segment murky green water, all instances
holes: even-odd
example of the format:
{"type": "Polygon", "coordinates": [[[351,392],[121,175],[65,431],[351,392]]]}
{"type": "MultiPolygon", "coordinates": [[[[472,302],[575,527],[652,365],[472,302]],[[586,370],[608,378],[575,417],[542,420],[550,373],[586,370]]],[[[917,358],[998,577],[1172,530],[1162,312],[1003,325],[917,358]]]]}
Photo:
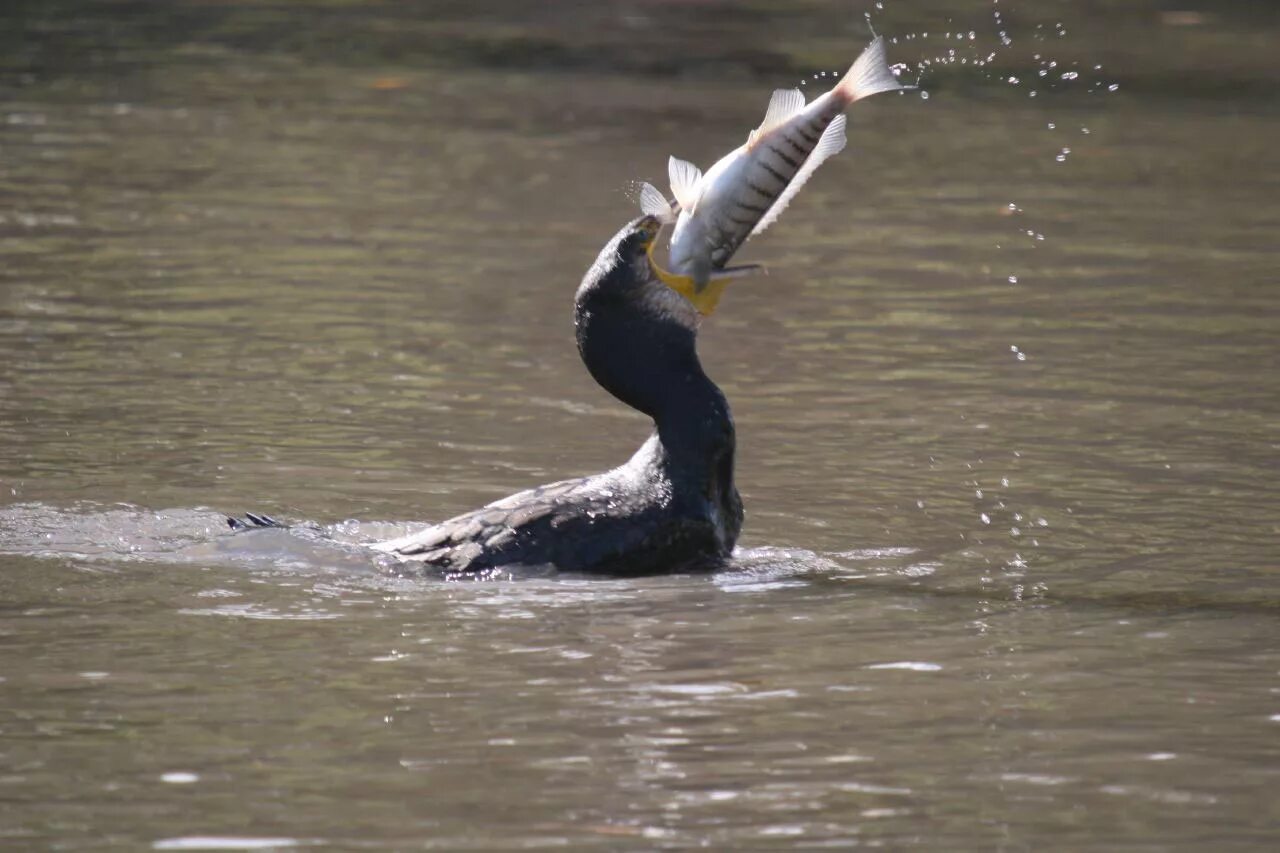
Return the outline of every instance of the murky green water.
{"type": "Polygon", "coordinates": [[[931,96],[882,97],[855,108],[850,142],[775,227],[738,257],[771,265],[771,277],[736,283],[702,335],[703,361],[735,405],[747,522],[737,567],[714,576],[448,584],[390,579],[359,553],[268,534],[224,536],[221,513],[251,509],[324,523],[347,541],[450,515],[520,488],[617,464],[648,429],[592,383],[572,348],[571,294],[599,246],[634,210],[620,190],[629,178],[662,179],[668,152],[708,165],[758,121],[768,89],[852,54],[863,35],[844,10],[813,3],[780,19],[764,7],[652,3],[474,9],[238,4],[27,4],[6,12],[0,124],[0,847],[199,849],[310,845],[343,849],[655,848],[1264,849],[1280,836],[1280,499],[1275,484],[1280,437],[1279,114],[1267,58],[1278,29],[1232,4],[1180,19],[1147,4],[1064,13],[1061,3],[1027,3],[1004,23],[1015,44],[1000,48],[988,5],[895,2],[877,20],[902,60],[999,53],[998,71],[947,65],[926,75],[931,96]]]}

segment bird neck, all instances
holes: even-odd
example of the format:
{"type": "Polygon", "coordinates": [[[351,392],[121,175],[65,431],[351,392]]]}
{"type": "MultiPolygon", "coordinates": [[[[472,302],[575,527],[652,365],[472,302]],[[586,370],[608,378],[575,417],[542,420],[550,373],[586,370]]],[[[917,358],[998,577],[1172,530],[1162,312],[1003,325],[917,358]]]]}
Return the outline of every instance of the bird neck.
{"type": "Polygon", "coordinates": [[[734,478],[735,452],[735,429],[729,406],[722,392],[699,368],[695,374],[684,377],[682,382],[674,383],[665,405],[655,417],[655,436],[667,477],[675,485],[677,498],[685,506],[685,510],[714,520],[728,548],[732,546],[741,523],[741,504],[734,478]]]}
{"type": "Polygon", "coordinates": [[[630,347],[627,334],[580,334],[579,342],[586,365],[600,385],[625,404],[651,417],[655,425],[655,438],[645,445],[656,454],[650,457],[664,468],[668,477],[719,508],[731,508],[737,500],[734,481],[735,430],[729,405],[723,393],[706,375],[697,356],[692,332],[687,332],[662,346],[630,347]]]}
{"type": "Polygon", "coordinates": [[[652,418],[656,428],[655,457],[672,480],[683,484],[686,493],[701,496],[722,508],[732,507],[737,500],[733,484],[734,428],[729,406],[721,390],[705,375],[696,351],[696,324],[674,313],[682,307],[693,313],[683,299],[659,283],[653,292],[621,297],[599,287],[583,286],[575,302],[576,337],[581,358],[596,382],[620,401],[652,418]]]}
{"type": "Polygon", "coordinates": [[[719,388],[703,372],[696,362],[693,370],[672,379],[658,409],[653,414],[657,433],[672,463],[691,472],[721,465],[726,453],[730,460],[730,473],[735,442],[734,426],[728,402],[719,388]]]}

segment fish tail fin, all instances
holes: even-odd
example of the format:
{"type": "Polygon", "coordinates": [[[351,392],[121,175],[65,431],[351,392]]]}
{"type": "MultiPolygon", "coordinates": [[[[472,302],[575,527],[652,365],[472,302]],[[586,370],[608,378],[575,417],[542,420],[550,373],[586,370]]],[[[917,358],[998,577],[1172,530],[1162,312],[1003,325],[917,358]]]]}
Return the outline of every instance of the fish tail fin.
{"type": "Polygon", "coordinates": [[[877,36],[863,51],[833,91],[850,103],[878,93],[911,88],[899,82],[887,64],[885,42],[883,36],[877,36]]]}

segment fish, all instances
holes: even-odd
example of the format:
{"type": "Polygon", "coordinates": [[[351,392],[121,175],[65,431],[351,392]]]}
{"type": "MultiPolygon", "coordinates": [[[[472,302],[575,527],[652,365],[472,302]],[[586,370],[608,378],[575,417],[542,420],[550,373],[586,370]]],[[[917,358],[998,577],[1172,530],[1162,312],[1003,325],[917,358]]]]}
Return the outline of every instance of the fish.
{"type": "Polygon", "coordinates": [[[636,183],[637,195],[642,211],[674,226],[670,243],[669,271],[654,263],[664,281],[691,301],[704,316],[714,310],[728,280],[761,271],[760,265],[725,266],[746,240],[764,231],[779,217],[822,163],[846,147],[846,108],[857,101],[879,93],[913,88],[899,81],[887,64],[884,37],[875,37],[834,87],[808,103],[800,89],[780,89],[773,92],[761,124],[750,132],[746,142],[720,159],[704,174],[693,163],[671,156],[667,167],[674,201],[669,202],[661,191],[646,182],[636,183]]]}

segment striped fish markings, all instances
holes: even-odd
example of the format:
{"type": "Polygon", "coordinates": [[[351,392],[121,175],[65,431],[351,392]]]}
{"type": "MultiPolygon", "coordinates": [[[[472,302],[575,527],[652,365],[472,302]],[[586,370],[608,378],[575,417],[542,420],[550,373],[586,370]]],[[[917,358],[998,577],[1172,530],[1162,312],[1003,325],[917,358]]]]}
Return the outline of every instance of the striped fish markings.
{"type": "Polygon", "coordinates": [[[668,164],[673,203],[651,184],[640,183],[639,201],[643,212],[675,222],[670,248],[670,271],[663,274],[668,284],[689,298],[703,315],[712,313],[728,280],[761,269],[756,265],[727,268],[726,263],[748,238],[762,232],[776,220],[820,165],[845,147],[846,108],[856,101],[878,93],[910,88],[899,82],[887,65],[883,38],[875,38],[833,88],[806,105],[804,94],[798,89],[775,90],[761,125],[750,133],[745,144],[721,158],[704,174],[690,162],[671,157],[668,164]]]}

